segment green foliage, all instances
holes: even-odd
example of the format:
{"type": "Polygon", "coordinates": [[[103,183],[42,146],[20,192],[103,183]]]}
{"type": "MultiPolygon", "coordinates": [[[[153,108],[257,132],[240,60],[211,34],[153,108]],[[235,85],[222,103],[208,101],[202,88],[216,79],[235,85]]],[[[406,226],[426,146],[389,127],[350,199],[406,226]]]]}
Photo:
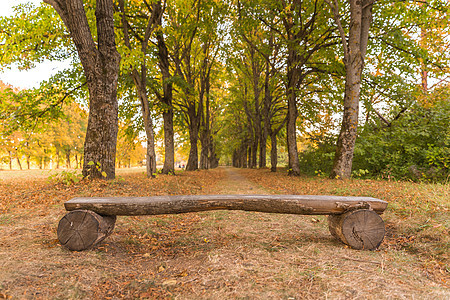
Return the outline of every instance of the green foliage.
{"type": "Polygon", "coordinates": [[[299,161],[301,171],[309,175],[316,175],[320,177],[326,177],[330,172],[332,167],[334,156],[336,140],[336,137],[329,135],[311,135],[308,139],[309,143],[306,149],[299,153],[299,161]]]}
{"type": "Polygon", "coordinates": [[[373,123],[367,124],[361,134],[355,148],[354,169],[369,169],[372,176],[389,177],[401,179],[436,181],[445,180],[450,174],[449,162],[450,152],[450,105],[448,100],[438,102],[431,107],[425,107],[416,103],[405,113],[387,127],[380,127],[373,123]]]}
{"type": "Polygon", "coordinates": [[[48,181],[56,183],[60,183],[69,186],[73,184],[75,184],[82,180],[83,176],[78,171],[74,170],[63,170],[62,172],[54,174],[48,177],[48,181]]]}
{"type": "MultiPolygon", "coordinates": [[[[383,123],[376,121],[368,122],[362,129],[356,143],[354,155],[352,177],[370,177],[419,181],[434,181],[443,182],[447,181],[450,175],[450,103],[444,99],[436,102],[433,106],[429,107],[416,103],[388,126],[383,123]]],[[[300,153],[300,164],[303,172],[312,175],[319,175],[328,174],[332,166],[335,148],[335,138],[329,136],[309,137],[311,143],[306,150],[300,153]]],[[[393,115],[399,112],[394,109],[393,115]]]]}

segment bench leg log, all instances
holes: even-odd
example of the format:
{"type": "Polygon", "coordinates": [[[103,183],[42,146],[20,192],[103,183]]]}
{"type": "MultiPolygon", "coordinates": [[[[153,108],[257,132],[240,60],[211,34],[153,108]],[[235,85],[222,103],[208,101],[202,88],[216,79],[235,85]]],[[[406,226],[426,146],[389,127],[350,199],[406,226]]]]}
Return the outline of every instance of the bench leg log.
{"type": "Polygon", "coordinates": [[[91,248],[102,241],[112,233],[116,219],[116,216],[103,216],[89,210],[75,210],[68,213],[60,220],[57,231],[58,238],[61,244],[70,250],[75,251],[79,251],[91,248]]]}
{"type": "Polygon", "coordinates": [[[354,249],[374,250],[380,245],[384,238],[385,234],[385,227],[384,222],[378,214],[372,210],[366,209],[359,209],[346,212],[346,213],[338,215],[329,215],[328,220],[330,233],[337,239],[354,249]]]}

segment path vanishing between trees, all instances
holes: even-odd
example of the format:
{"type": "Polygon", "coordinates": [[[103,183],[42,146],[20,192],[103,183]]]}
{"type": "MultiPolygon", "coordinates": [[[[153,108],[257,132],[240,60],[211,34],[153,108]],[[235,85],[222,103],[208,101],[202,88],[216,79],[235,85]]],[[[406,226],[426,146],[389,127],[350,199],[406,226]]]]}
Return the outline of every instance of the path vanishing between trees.
{"type": "Polygon", "coordinates": [[[226,177],[216,185],[217,190],[216,194],[272,194],[262,187],[258,186],[247,179],[238,172],[236,168],[228,167],[219,167],[226,171],[226,177]]]}

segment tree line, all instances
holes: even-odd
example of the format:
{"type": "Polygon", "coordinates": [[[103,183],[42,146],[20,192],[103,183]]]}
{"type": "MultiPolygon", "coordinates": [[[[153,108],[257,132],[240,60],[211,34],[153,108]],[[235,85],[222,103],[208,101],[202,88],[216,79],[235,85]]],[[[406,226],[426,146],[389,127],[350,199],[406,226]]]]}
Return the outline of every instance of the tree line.
{"type": "MultiPolygon", "coordinates": [[[[56,60],[71,58],[71,67],[44,83],[17,108],[2,106],[2,119],[8,128],[29,128],[30,124],[62,115],[60,104],[72,99],[87,99],[89,117],[84,144],[83,176],[114,178],[119,117],[134,132],[145,131],[147,147],[147,177],[156,174],[155,128],[161,126],[164,144],[164,174],[174,173],[175,139],[186,141],[190,147],[186,170],[217,167],[220,155],[231,155],[233,165],[240,167],[266,167],[269,146],[272,171],[276,171],[279,144],[287,148],[289,174],[301,174],[302,157],[298,148],[300,139],[309,135],[331,133],[335,135],[333,161],[329,173],[332,178],[349,178],[351,174],[359,123],[364,114],[367,121],[374,117],[389,122],[382,113],[396,111],[400,116],[432,90],[428,85],[429,78],[437,78],[440,87],[447,85],[448,55],[444,50],[448,42],[448,3],[444,1],[408,2],[337,0],[246,1],[182,0],[153,1],[117,1],[45,0],[42,6],[24,5],[16,9],[16,16],[2,19],[2,67],[14,63],[25,69],[44,59],[56,60]],[[421,84],[417,85],[417,74],[421,77],[421,84]]],[[[309,138],[310,144],[316,150],[319,144],[309,138]]]]}
{"type": "MultiPolygon", "coordinates": [[[[6,127],[4,122],[0,126],[0,147],[0,163],[6,164],[9,169],[17,168],[21,170],[35,168],[43,169],[50,168],[58,169],[82,168],[84,156],[83,142],[86,133],[87,121],[87,112],[74,101],[63,107],[61,117],[45,123],[38,123],[31,127],[24,128],[20,127],[14,129],[6,127]]],[[[142,144],[137,132],[131,132],[122,121],[119,125],[119,132],[117,144],[116,166],[121,167],[128,167],[141,164],[144,158],[142,144]]],[[[11,106],[18,102],[13,100],[22,97],[22,92],[0,82],[0,90],[3,96],[3,105],[11,106]]]]}

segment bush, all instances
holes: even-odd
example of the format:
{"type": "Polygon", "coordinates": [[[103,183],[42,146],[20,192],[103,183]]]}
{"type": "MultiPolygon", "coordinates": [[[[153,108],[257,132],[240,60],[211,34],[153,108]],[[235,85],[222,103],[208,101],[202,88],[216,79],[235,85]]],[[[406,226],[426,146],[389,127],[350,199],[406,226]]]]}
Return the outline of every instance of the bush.
{"type": "Polygon", "coordinates": [[[387,177],[399,179],[404,179],[434,181],[442,181],[447,179],[450,173],[450,106],[448,101],[442,101],[429,108],[418,105],[413,106],[411,110],[392,122],[391,126],[382,128],[377,127],[373,124],[368,124],[361,132],[356,145],[353,165],[353,169],[367,169],[372,176],[387,177]]]}
{"type": "MultiPolygon", "coordinates": [[[[378,124],[370,123],[361,128],[355,146],[352,176],[357,177],[372,177],[421,181],[446,182],[450,175],[450,102],[445,99],[436,103],[431,107],[426,107],[419,104],[415,104],[387,127],[383,127],[378,124]]],[[[334,157],[336,137],[329,136],[310,137],[311,145],[304,151],[299,154],[300,165],[303,172],[310,175],[318,174],[322,175],[330,173],[334,157]]]]}

